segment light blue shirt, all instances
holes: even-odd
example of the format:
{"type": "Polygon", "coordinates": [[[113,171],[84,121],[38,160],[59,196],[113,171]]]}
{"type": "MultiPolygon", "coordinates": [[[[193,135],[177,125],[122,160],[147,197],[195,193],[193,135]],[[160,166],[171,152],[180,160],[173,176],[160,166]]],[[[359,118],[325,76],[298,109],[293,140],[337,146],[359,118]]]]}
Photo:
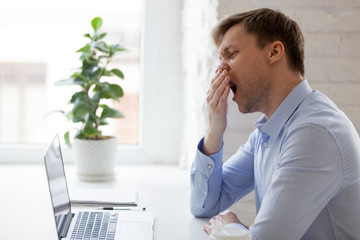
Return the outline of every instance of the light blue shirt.
{"type": "Polygon", "coordinates": [[[199,217],[211,217],[225,210],[249,192],[255,190],[257,216],[254,223],[249,230],[252,239],[279,240],[290,240],[309,239],[313,240],[352,239],[360,239],[360,142],[359,137],[353,125],[343,112],[338,109],[334,103],[323,94],[318,91],[312,90],[305,79],[289,94],[268,121],[264,116],[255,123],[256,128],[251,134],[247,142],[227,161],[223,165],[222,150],[208,157],[201,152],[203,140],[199,143],[196,157],[191,170],[191,210],[193,215],[199,217]]]}

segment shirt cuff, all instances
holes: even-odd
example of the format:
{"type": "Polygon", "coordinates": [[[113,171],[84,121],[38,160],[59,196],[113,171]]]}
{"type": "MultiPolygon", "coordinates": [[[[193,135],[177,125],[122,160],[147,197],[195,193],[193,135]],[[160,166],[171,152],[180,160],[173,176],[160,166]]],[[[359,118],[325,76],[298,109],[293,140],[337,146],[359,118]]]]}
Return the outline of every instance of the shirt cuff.
{"type": "Polygon", "coordinates": [[[221,148],[218,152],[208,156],[202,153],[201,151],[204,141],[204,137],[199,143],[197,149],[196,157],[194,162],[195,166],[195,168],[207,177],[210,177],[214,170],[222,167],[223,146],[223,144],[221,148]]]}

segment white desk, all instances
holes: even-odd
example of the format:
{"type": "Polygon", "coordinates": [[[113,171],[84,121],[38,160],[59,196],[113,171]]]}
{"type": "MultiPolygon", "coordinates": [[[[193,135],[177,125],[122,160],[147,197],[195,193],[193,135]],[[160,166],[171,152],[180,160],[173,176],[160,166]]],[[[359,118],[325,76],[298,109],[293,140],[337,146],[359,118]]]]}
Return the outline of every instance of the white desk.
{"type": "MultiPolygon", "coordinates": [[[[66,172],[70,192],[77,188],[92,188],[137,189],[139,194],[139,206],[144,206],[149,210],[154,212],[155,217],[154,240],[207,240],[208,236],[203,230],[203,226],[209,219],[194,218],[191,214],[189,208],[189,173],[175,166],[133,165],[135,166],[119,165],[116,170],[116,179],[110,182],[96,183],[82,182],[77,180],[72,166],[66,166],[66,172]]],[[[31,239],[51,240],[56,238],[55,224],[53,218],[44,165],[0,165],[0,204],[1,208],[0,219],[0,239],[8,240],[31,239]],[[14,223],[19,223],[18,227],[14,223]]]]}

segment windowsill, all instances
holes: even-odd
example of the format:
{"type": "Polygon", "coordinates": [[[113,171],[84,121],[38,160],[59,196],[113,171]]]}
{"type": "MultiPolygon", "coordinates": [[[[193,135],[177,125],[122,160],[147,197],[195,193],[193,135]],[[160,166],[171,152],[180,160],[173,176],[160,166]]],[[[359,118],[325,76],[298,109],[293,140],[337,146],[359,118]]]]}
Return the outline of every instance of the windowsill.
{"type": "MultiPolygon", "coordinates": [[[[38,164],[43,163],[44,156],[46,152],[49,145],[47,144],[0,144],[0,152],[2,153],[0,156],[0,164],[38,164]]],[[[162,161],[151,155],[145,153],[147,152],[145,147],[141,145],[118,145],[118,159],[117,164],[152,164],[173,165],[177,165],[178,163],[177,159],[166,161],[162,161]]],[[[62,151],[64,162],[68,164],[73,162],[73,157],[70,149],[62,143],[62,151]]]]}

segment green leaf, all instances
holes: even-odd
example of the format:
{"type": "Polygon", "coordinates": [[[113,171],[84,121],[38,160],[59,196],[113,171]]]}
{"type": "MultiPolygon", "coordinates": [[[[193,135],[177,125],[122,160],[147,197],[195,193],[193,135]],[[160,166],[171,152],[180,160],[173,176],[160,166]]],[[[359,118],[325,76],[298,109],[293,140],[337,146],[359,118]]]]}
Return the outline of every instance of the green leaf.
{"type": "Polygon", "coordinates": [[[91,39],[92,39],[91,35],[88,33],[84,34],[83,36],[88,38],[91,39]]]}
{"type": "Polygon", "coordinates": [[[101,83],[100,86],[95,88],[94,91],[99,91],[99,88],[101,88],[101,98],[112,99],[117,100],[124,95],[123,89],[118,85],[116,84],[110,84],[107,82],[103,82],[105,83],[101,83]]]}
{"type": "Polygon", "coordinates": [[[73,116],[69,119],[74,123],[84,122],[83,123],[85,122],[84,117],[73,117],[73,116]]]}
{"type": "Polygon", "coordinates": [[[90,44],[86,44],[85,46],[77,50],[76,52],[81,52],[91,55],[91,45],[90,44]]]}
{"type": "Polygon", "coordinates": [[[111,57],[116,53],[120,51],[125,51],[125,49],[120,47],[120,44],[112,44],[114,45],[108,46],[108,47],[110,51],[110,52],[109,56],[111,57]]]}
{"type": "Polygon", "coordinates": [[[73,113],[70,111],[65,114],[67,119],[70,121],[73,117],[73,113]]]}
{"type": "Polygon", "coordinates": [[[77,101],[88,101],[89,99],[89,98],[86,92],[82,91],[78,92],[77,92],[73,94],[70,100],[70,103],[75,103],[77,101]]]}
{"type": "Polygon", "coordinates": [[[112,108],[109,107],[105,105],[103,105],[99,106],[103,108],[103,109],[102,113],[100,117],[100,119],[111,118],[123,118],[124,116],[121,112],[116,109],[112,108]]]}
{"type": "Polygon", "coordinates": [[[110,71],[111,72],[117,76],[122,79],[124,79],[124,75],[121,70],[115,68],[110,71]]]}
{"type": "Polygon", "coordinates": [[[95,124],[96,123],[100,120],[99,119],[96,115],[97,114],[91,113],[87,115],[86,114],[85,120],[86,122],[90,122],[95,124]]]}
{"type": "Polygon", "coordinates": [[[111,50],[108,45],[104,42],[98,42],[94,44],[94,47],[98,50],[105,53],[109,53],[111,50]]]}
{"type": "Polygon", "coordinates": [[[86,136],[84,135],[82,130],[78,130],[75,135],[75,138],[82,139],[86,139],[86,136]]]}
{"type": "Polygon", "coordinates": [[[49,112],[44,115],[44,117],[46,117],[55,113],[60,113],[66,117],[66,115],[64,111],[62,110],[55,110],[50,112],[49,112]]]}
{"type": "Polygon", "coordinates": [[[66,144],[69,148],[71,148],[70,135],[69,137],[70,134],[68,130],[64,135],[64,139],[66,144]]]}
{"type": "Polygon", "coordinates": [[[102,25],[102,19],[99,17],[94,18],[91,22],[91,24],[95,32],[97,32],[99,28],[100,29],[102,25]]]}
{"type": "Polygon", "coordinates": [[[124,51],[128,50],[125,48],[117,47],[113,49],[118,52],[119,51],[124,51]]]}
{"type": "Polygon", "coordinates": [[[92,79],[97,80],[98,80],[101,75],[102,75],[103,71],[104,70],[100,67],[96,67],[95,69],[94,67],[91,73],[91,75],[92,79]]]}
{"type": "Polygon", "coordinates": [[[111,71],[105,70],[104,75],[105,76],[113,76],[114,75],[111,71]]]}
{"type": "Polygon", "coordinates": [[[74,106],[72,110],[73,116],[75,118],[81,118],[86,117],[84,116],[92,111],[92,110],[91,106],[82,101],[78,101],[74,103],[74,106]]]}
{"type": "Polygon", "coordinates": [[[95,59],[91,58],[87,58],[89,59],[84,59],[84,61],[82,63],[82,73],[84,76],[88,76],[87,75],[92,73],[94,68],[98,68],[99,61],[95,59]]]}
{"type": "Polygon", "coordinates": [[[122,51],[126,51],[126,49],[121,47],[120,48],[120,44],[113,44],[112,46],[111,44],[112,50],[114,50],[115,52],[122,51]]]}
{"type": "Polygon", "coordinates": [[[101,134],[101,131],[100,131],[91,124],[93,123],[88,122],[85,126],[83,130],[83,134],[88,137],[95,135],[101,134]]]}
{"type": "Polygon", "coordinates": [[[109,124],[105,119],[101,119],[100,117],[99,121],[99,125],[103,126],[104,125],[108,125],[109,124]]]}
{"type": "Polygon", "coordinates": [[[110,84],[110,88],[113,96],[113,100],[114,98],[115,100],[123,96],[124,94],[123,89],[121,88],[122,87],[116,84],[110,84]]]}
{"type": "Polygon", "coordinates": [[[89,82],[89,81],[85,76],[80,73],[77,74],[73,77],[75,77],[74,82],[75,85],[79,85],[88,84],[89,82]]]}
{"type": "Polygon", "coordinates": [[[60,80],[54,83],[54,85],[58,86],[65,85],[82,85],[88,83],[88,81],[85,76],[84,76],[80,73],[74,73],[70,78],[62,80],[60,80]]]}
{"type": "Polygon", "coordinates": [[[103,33],[99,35],[96,39],[97,40],[103,39],[107,34],[108,33],[103,33]]]}
{"type": "Polygon", "coordinates": [[[85,67],[84,65],[83,68],[82,75],[89,81],[85,82],[91,85],[93,82],[94,81],[98,81],[102,75],[103,73],[103,69],[95,64],[93,65],[88,65],[85,67]]]}
{"type": "Polygon", "coordinates": [[[71,77],[67,79],[60,80],[54,83],[54,85],[58,86],[65,85],[73,85],[74,81],[75,80],[71,77]]]}

